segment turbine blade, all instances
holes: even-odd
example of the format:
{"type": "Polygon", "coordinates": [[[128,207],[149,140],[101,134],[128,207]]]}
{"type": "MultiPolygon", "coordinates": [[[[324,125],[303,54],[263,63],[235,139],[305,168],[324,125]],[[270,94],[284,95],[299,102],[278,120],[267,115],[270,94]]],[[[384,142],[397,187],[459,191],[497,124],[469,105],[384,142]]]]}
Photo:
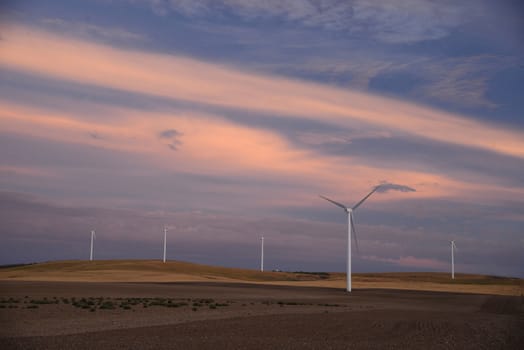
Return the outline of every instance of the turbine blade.
{"type": "Polygon", "coordinates": [[[319,197],[324,199],[332,203],[337,206],[341,207],[342,208],[346,211],[347,211],[347,207],[346,206],[342,204],[332,200],[324,196],[320,195],[319,196],[319,197]]]}
{"type": "Polygon", "coordinates": [[[350,216],[350,218],[352,230],[352,238],[354,239],[355,247],[358,255],[359,254],[360,256],[360,252],[358,242],[356,227],[354,221],[353,214],[351,211],[350,216]]]}
{"type": "Polygon", "coordinates": [[[380,185],[374,187],[372,191],[368,194],[365,197],[352,207],[353,210],[357,209],[360,205],[376,191],[380,188],[380,185]]]}

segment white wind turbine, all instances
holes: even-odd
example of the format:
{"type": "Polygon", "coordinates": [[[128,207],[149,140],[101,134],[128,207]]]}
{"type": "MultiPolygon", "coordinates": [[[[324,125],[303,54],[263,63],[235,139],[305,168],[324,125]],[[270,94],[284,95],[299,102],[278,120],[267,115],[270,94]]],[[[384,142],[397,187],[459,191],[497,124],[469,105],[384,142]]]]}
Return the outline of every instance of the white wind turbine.
{"type": "Polygon", "coordinates": [[[261,254],[260,271],[264,272],[264,238],[262,235],[261,240],[261,254]]]}
{"type": "Polygon", "coordinates": [[[454,258],[454,252],[457,248],[455,244],[454,240],[452,240],[450,241],[451,247],[451,273],[452,279],[455,279],[455,275],[454,258]]]}
{"type": "Polygon", "coordinates": [[[96,237],[95,232],[95,230],[92,230],[91,232],[91,236],[90,253],[90,261],[94,260],[93,259],[94,245],[94,241],[96,237]]]}
{"type": "Polygon", "coordinates": [[[351,293],[351,235],[355,241],[356,248],[358,252],[358,241],[356,235],[356,231],[354,226],[353,211],[357,209],[367,199],[376,191],[382,186],[378,185],[369,193],[361,200],[352,207],[348,207],[342,204],[320,195],[320,197],[332,203],[337,206],[341,207],[348,215],[348,225],[347,248],[347,285],[346,290],[351,293]]]}
{"type": "Polygon", "coordinates": [[[167,226],[164,226],[164,233],[163,250],[163,263],[167,262],[166,261],[166,252],[167,236],[167,226]]]}

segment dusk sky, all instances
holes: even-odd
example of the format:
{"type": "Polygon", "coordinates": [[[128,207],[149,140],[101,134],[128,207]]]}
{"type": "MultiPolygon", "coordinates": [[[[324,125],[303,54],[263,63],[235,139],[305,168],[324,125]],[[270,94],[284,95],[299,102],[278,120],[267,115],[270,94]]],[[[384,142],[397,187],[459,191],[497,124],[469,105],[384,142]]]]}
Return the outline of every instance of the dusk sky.
{"type": "Polygon", "coordinates": [[[456,0],[137,0],[49,1],[0,1],[0,264],[89,258],[90,230],[96,230],[95,259],[162,259],[163,226],[168,224],[168,259],[243,268],[258,268],[260,236],[265,236],[265,269],[321,271],[345,271],[346,217],[341,209],[319,198],[321,194],[352,207],[377,184],[388,183],[355,212],[360,254],[353,253],[353,272],[402,271],[450,271],[450,240],[457,242],[456,271],[524,277],[524,4],[520,1],[456,0]]]}

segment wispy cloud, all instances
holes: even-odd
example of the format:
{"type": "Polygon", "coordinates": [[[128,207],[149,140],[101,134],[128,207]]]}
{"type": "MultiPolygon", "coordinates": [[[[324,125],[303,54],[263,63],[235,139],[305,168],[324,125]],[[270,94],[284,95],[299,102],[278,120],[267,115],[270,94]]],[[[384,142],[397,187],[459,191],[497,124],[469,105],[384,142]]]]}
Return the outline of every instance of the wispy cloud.
{"type": "Polygon", "coordinates": [[[166,139],[170,141],[167,144],[168,148],[174,151],[177,151],[182,144],[181,139],[180,141],[180,136],[182,136],[182,133],[174,129],[169,129],[163,131],[159,133],[159,137],[162,139],[166,139]]]}
{"type": "Polygon", "coordinates": [[[159,135],[160,138],[168,139],[172,139],[178,137],[182,135],[183,134],[174,129],[169,129],[160,132],[159,135]]]}
{"type": "Polygon", "coordinates": [[[164,3],[157,0],[150,1],[153,10],[159,14],[166,15],[170,10],[191,17],[215,17],[231,13],[248,20],[254,20],[262,18],[277,18],[295,23],[299,23],[306,27],[314,27],[337,31],[344,31],[352,35],[370,37],[376,40],[394,44],[410,43],[441,38],[446,36],[453,29],[465,22],[467,18],[478,10],[478,6],[473,6],[469,2],[457,4],[452,2],[446,2],[446,6],[427,0],[407,0],[397,1],[393,3],[389,1],[366,1],[362,0],[344,1],[332,0],[324,1],[302,0],[272,0],[268,1],[236,0],[224,0],[220,1],[204,0],[170,0],[164,3]]]}
{"type": "Polygon", "coordinates": [[[386,192],[390,191],[411,192],[417,192],[414,188],[404,185],[397,184],[385,182],[384,182],[382,183],[381,183],[377,190],[377,192],[385,193],[386,192]]]}
{"type": "Polygon", "coordinates": [[[419,71],[430,80],[415,93],[426,97],[426,98],[462,106],[470,107],[495,108],[496,104],[489,100],[487,96],[488,82],[495,74],[515,64],[515,58],[509,57],[488,55],[481,55],[462,58],[452,58],[436,61],[428,61],[423,64],[419,64],[419,71]]]}
{"type": "Polygon", "coordinates": [[[89,132],[88,135],[93,139],[97,140],[101,140],[102,138],[102,137],[98,132],[92,131],[94,132],[89,132]]]}
{"type": "Polygon", "coordinates": [[[131,41],[143,41],[148,38],[143,34],[136,33],[119,27],[105,27],[86,22],[70,21],[59,18],[46,18],[41,20],[41,22],[46,28],[60,32],[66,32],[81,37],[86,37],[88,38],[97,37],[108,40],[131,41]]]}
{"type": "MultiPolygon", "coordinates": [[[[404,85],[407,80],[417,80],[410,88],[401,90],[401,94],[431,102],[443,102],[450,105],[471,108],[488,108],[493,109],[498,106],[487,97],[488,83],[496,74],[510,67],[515,66],[517,59],[513,57],[490,55],[482,55],[448,58],[435,58],[413,53],[412,55],[393,55],[386,57],[381,53],[366,52],[351,56],[353,60],[349,61],[335,57],[325,58],[315,58],[305,62],[297,62],[290,66],[268,65],[266,69],[284,70],[288,72],[299,74],[321,74],[325,79],[338,85],[347,85],[360,89],[377,88],[377,81],[394,76],[397,80],[396,88],[404,85]]],[[[380,90],[390,94],[400,94],[391,88],[384,90],[378,86],[380,90]]]]}
{"type": "Polygon", "coordinates": [[[41,74],[55,78],[142,93],[219,106],[312,119],[321,117],[335,125],[368,125],[384,128],[393,133],[398,132],[441,142],[489,150],[522,158],[524,154],[524,141],[519,131],[507,129],[444,112],[382,97],[281,78],[247,73],[187,58],[118,49],[31,30],[19,28],[6,34],[5,51],[0,58],[0,65],[14,69],[41,74]],[[51,65],[47,62],[63,62],[51,65]],[[497,140],[497,142],[486,142],[486,140],[497,140]]]}
{"type": "Polygon", "coordinates": [[[395,265],[423,270],[428,268],[434,270],[442,270],[448,267],[448,263],[434,259],[428,258],[420,258],[412,256],[401,256],[397,258],[388,258],[380,257],[372,255],[366,255],[361,258],[366,260],[373,261],[382,262],[395,265]]]}

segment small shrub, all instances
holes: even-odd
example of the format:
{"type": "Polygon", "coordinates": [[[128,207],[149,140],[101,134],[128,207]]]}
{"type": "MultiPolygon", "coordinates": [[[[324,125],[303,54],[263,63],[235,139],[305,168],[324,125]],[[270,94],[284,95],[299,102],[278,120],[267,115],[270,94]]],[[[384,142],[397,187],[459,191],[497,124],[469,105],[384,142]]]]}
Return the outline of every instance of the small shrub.
{"type": "Polygon", "coordinates": [[[53,304],[56,302],[52,301],[51,301],[46,298],[45,298],[41,300],[35,299],[37,300],[30,300],[30,303],[33,304],[41,304],[39,305],[48,304],[53,304]]]}
{"type": "Polygon", "coordinates": [[[198,300],[199,303],[204,304],[209,304],[214,302],[214,300],[212,299],[202,299],[198,300]]]}
{"type": "Polygon", "coordinates": [[[105,301],[100,305],[99,309],[114,309],[115,307],[113,303],[114,302],[109,301],[105,301]]]}

